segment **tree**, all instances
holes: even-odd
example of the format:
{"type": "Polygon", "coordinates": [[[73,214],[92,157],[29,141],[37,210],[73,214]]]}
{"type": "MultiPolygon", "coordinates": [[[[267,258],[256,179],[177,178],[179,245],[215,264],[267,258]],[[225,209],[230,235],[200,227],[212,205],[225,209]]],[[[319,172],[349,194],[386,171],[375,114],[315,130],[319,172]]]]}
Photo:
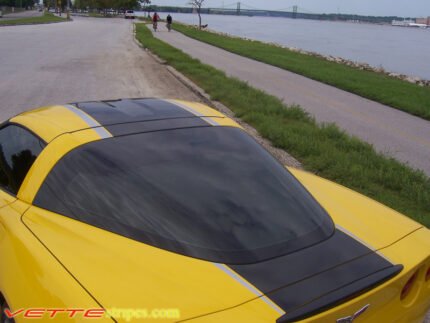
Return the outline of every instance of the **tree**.
{"type": "Polygon", "coordinates": [[[201,8],[205,0],[190,0],[189,4],[194,8],[195,8],[198,14],[199,20],[199,28],[200,30],[202,26],[201,19],[201,8]]]}
{"type": "Polygon", "coordinates": [[[29,8],[34,6],[35,2],[34,0],[0,0],[0,7],[6,6],[7,7],[12,7],[29,8]]]}
{"type": "Polygon", "coordinates": [[[140,3],[142,8],[146,7],[146,6],[151,4],[151,0],[139,0],[140,3]]]}
{"type": "Polygon", "coordinates": [[[141,8],[143,11],[147,11],[147,5],[148,7],[151,3],[151,0],[141,0],[139,1],[140,3],[141,8]]]}

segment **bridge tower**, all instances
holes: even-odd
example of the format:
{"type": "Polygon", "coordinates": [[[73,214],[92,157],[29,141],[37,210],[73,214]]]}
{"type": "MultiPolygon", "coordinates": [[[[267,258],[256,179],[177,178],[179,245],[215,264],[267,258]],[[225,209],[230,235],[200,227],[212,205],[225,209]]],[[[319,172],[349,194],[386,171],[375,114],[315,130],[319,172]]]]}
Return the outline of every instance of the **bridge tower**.
{"type": "Polygon", "coordinates": [[[239,17],[241,8],[241,4],[239,1],[237,4],[237,11],[236,13],[239,17]]]}
{"type": "Polygon", "coordinates": [[[298,7],[299,6],[295,5],[293,7],[293,18],[295,19],[297,17],[298,7]]]}

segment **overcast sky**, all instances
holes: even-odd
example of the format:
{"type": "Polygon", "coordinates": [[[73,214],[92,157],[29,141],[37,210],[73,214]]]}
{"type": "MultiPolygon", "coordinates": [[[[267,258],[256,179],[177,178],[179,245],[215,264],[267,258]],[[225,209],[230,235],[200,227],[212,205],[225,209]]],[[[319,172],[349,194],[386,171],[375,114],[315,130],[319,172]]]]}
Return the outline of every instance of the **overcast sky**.
{"type": "MultiPolygon", "coordinates": [[[[392,15],[417,17],[430,16],[430,0],[241,0],[242,8],[249,8],[249,6],[256,8],[279,10],[288,8],[298,4],[299,11],[305,12],[326,13],[345,13],[369,15],[375,15],[388,16],[392,15]]],[[[233,3],[237,3],[238,0],[205,0],[204,7],[222,7],[223,3],[230,8],[233,3]]],[[[164,5],[187,6],[187,0],[152,0],[152,4],[159,5],[164,5]]]]}

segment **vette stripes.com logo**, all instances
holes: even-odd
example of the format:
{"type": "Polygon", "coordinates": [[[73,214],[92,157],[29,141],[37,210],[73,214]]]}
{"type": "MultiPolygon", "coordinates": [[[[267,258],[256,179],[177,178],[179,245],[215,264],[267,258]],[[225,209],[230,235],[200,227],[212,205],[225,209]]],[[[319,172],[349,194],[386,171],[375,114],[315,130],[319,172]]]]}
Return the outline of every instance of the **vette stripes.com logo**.
{"type": "Polygon", "coordinates": [[[26,309],[20,309],[13,311],[9,309],[4,309],[5,316],[8,318],[15,318],[20,317],[28,319],[58,318],[69,319],[75,318],[98,319],[109,317],[116,319],[126,320],[127,322],[136,319],[180,319],[180,310],[176,308],[162,309],[142,309],[120,308],[112,308],[108,309],[98,308],[87,309],[81,308],[28,308],[26,309]]]}
{"type": "Polygon", "coordinates": [[[75,318],[79,316],[86,318],[100,318],[105,317],[105,310],[98,308],[90,309],[74,308],[66,309],[37,308],[30,308],[26,309],[19,309],[15,311],[12,311],[8,309],[4,310],[5,315],[9,318],[15,318],[20,316],[29,319],[48,318],[58,318],[61,316],[64,318],[75,318]]]}

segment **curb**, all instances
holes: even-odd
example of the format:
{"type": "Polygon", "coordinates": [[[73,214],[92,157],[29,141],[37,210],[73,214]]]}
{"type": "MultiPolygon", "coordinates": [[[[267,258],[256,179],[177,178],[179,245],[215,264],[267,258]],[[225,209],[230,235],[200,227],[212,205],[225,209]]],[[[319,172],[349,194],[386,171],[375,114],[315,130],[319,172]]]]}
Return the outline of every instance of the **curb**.
{"type": "Polygon", "coordinates": [[[165,66],[168,72],[169,72],[178,80],[190,90],[202,99],[203,102],[214,109],[219,111],[235,121],[250,135],[276,158],[281,164],[300,169],[304,169],[300,162],[286,152],[285,150],[274,147],[271,142],[260,135],[256,129],[235,116],[233,112],[230,109],[220,102],[212,100],[209,94],[208,94],[201,88],[185,76],[149,50],[143,47],[141,43],[136,38],[136,33],[135,24],[133,24],[133,38],[136,44],[152,57],[158,63],[165,66]]]}
{"type": "MultiPolygon", "coordinates": [[[[270,141],[262,137],[255,128],[245,122],[239,118],[235,117],[235,115],[230,109],[220,102],[212,100],[208,94],[201,88],[185,76],[170,65],[165,64],[168,71],[183,84],[194,93],[200,97],[205,104],[219,111],[235,121],[251,136],[277,159],[281,164],[299,169],[303,169],[301,163],[285,151],[285,150],[274,147],[270,141]]],[[[161,60],[155,55],[148,50],[146,51],[153,57],[159,60],[161,60]]]]}
{"type": "Polygon", "coordinates": [[[167,65],[167,62],[163,60],[153,53],[143,46],[136,38],[136,23],[133,23],[133,40],[138,46],[144,50],[158,63],[162,65],[167,65]]]}
{"type": "Polygon", "coordinates": [[[233,112],[222,104],[222,103],[211,100],[210,95],[209,95],[202,89],[181,73],[176,70],[176,69],[169,65],[166,65],[167,70],[176,78],[194,93],[198,95],[206,104],[216,109],[222,111],[217,107],[222,105],[223,109],[221,110],[229,111],[229,116],[231,117],[233,116],[233,112]]]}

